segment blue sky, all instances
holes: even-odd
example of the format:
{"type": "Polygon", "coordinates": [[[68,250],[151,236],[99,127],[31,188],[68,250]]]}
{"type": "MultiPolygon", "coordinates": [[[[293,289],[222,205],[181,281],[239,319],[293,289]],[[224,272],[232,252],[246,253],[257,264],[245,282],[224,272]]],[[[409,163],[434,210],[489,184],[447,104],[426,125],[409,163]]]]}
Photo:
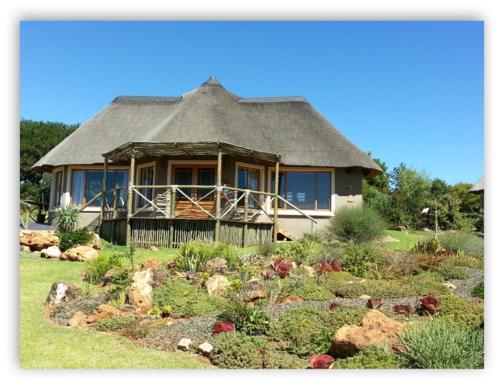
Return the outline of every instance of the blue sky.
{"type": "Polygon", "coordinates": [[[340,131],[359,147],[386,162],[390,168],[402,162],[452,183],[461,181],[474,182],[483,175],[483,22],[338,22],[21,22],[20,79],[20,118],[82,124],[118,95],[179,95],[196,87],[214,73],[227,89],[241,96],[303,96],[340,131]]]}

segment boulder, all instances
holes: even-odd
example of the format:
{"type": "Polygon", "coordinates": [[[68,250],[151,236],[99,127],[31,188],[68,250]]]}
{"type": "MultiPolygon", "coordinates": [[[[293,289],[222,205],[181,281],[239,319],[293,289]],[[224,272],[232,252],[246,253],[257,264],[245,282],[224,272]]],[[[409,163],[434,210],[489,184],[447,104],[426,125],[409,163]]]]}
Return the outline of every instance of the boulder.
{"type": "Polygon", "coordinates": [[[396,229],[398,231],[406,232],[406,227],[404,226],[399,225],[401,226],[396,226],[395,230],[396,229]]]}
{"type": "Polygon", "coordinates": [[[188,338],[182,338],[179,342],[177,346],[177,348],[183,351],[188,351],[192,343],[192,340],[188,338]]]}
{"type": "Polygon", "coordinates": [[[210,343],[206,342],[205,342],[198,346],[198,352],[205,356],[209,356],[212,351],[213,351],[213,347],[210,343]]]}
{"type": "Polygon", "coordinates": [[[81,311],[77,311],[71,318],[68,322],[68,325],[73,328],[77,328],[79,329],[86,328],[88,325],[87,320],[87,316],[81,311]]]}
{"type": "Polygon", "coordinates": [[[312,267],[308,265],[302,265],[301,268],[307,276],[312,278],[316,276],[316,270],[312,267]]]}
{"type": "Polygon", "coordinates": [[[160,260],[152,258],[153,259],[148,259],[141,263],[139,267],[140,270],[151,269],[160,269],[162,265],[162,263],[160,260]]]}
{"type": "Polygon", "coordinates": [[[454,284],[448,281],[441,284],[443,285],[443,286],[447,288],[452,290],[456,290],[457,288],[458,287],[454,284]]]}
{"type": "Polygon", "coordinates": [[[154,273],[150,268],[145,270],[134,272],[133,278],[133,282],[127,293],[128,301],[131,305],[135,308],[136,312],[143,314],[147,313],[151,308],[153,304],[153,289],[152,285],[154,282],[154,273]]]}
{"type": "Polygon", "coordinates": [[[382,344],[387,342],[395,348],[398,343],[398,335],[404,327],[404,324],[391,319],[386,316],[378,310],[371,310],[364,316],[361,326],[353,325],[346,325],[339,329],[335,334],[332,340],[332,349],[336,355],[343,357],[353,356],[361,350],[365,348],[382,344]]]}
{"type": "Polygon", "coordinates": [[[20,234],[20,245],[28,246],[31,251],[40,251],[46,248],[59,245],[59,239],[54,231],[43,231],[27,230],[23,230],[20,234]]]}
{"type": "Polygon", "coordinates": [[[362,300],[367,300],[371,299],[371,296],[367,295],[363,295],[359,296],[359,299],[362,300]]]}
{"type": "Polygon", "coordinates": [[[96,249],[89,246],[77,246],[79,247],[72,248],[67,250],[61,254],[60,259],[64,260],[75,261],[90,261],[97,257],[98,253],[96,249]]]}
{"type": "Polygon", "coordinates": [[[150,245],[149,250],[155,252],[159,251],[159,248],[155,246],[151,246],[150,245]]]}
{"type": "Polygon", "coordinates": [[[86,319],[87,324],[88,323],[93,323],[104,320],[108,319],[114,316],[120,316],[124,315],[119,309],[113,306],[106,304],[101,304],[96,307],[96,308],[93,314],[89,315],[86,319]]]}
{"type": "Polygon", "coordinates": [[[262,299],[267,297],[267,291],[262,281],[257,279],[253,279],[248,281],[244,284],[242,289],[245,302],[250,302],[254,301],[258,299],[262,299]]]}
{"type": "Polygon", "coordinates": [[[25,245],[20,245],[20,252],[31,252],[31,250],[29,246],[25,245]]]}
{"type": "Polygon", "coordinates": [[[213,259],[206,261],[204,266],[206,271],[209,272],[214,272],[223,273],[227,271],[228,269],[227,261],[222,258],[218,257],[213,259]]]}
{"type": "Polygon", "coordinates": [[[43,258],[56,258],[56,259],[60,258],[61,254],[61,251],[58,246],[51,246],[41,251],[40,256],[43,258]]]}
{"type": "Polygon", "coordinates": [[[209,277],[205,283],[205,287],[209,296],[222,296],[230,285],[229,280],[225,276],[219,275],[216,275],[209,277]]]}
{"type": "Polygon", "coordinates": [[[52,284],[49,294],[45,302],[50,305],[55,305],[59,304],[64,301],[69,301],[74,299],[78,297],[79,293],[79,287],[73,284],[62,281],[57,281],[52,284]]]}
{"type": "Polygon", "coordinates": [[[281,304],[299,303],[305,301],[300,296],[296,295],[290,295],[281,300],[281,304]]]}
{"type": "Polygon", "coordinates": [[[97,250],[101,250],[102,246],[100,236],[94,232],[92,241],[88,244],[87,245],[97,250]]]}

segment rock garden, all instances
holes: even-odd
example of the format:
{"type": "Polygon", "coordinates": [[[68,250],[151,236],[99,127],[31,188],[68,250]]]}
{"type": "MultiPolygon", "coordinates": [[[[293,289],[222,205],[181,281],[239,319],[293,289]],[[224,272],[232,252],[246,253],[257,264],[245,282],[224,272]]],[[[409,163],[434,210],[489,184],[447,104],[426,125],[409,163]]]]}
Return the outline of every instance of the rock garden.
{"type": "Polygon", "coordinates": [[[132,248],[120,247],[101,241],[86,229],[54,233],[22,232],[20,244],[44,258],[59,258],[63,262],[80,262],[82,266],[81,282],[57,281],[47,288],[48,296],[44,304],[49,321],[58,326],[83,329],[89,332],[110,332],[133,340],[137,345],[156,350],[197,354],[213,366],[232,369],[239,368],[267,369],[278,368],[346,369],[351,368],[482,368],[484,359],[483,280],[483,241],[472,233],[447,231],[436,236],[421,234],[418,242],[404,252],[385,247],[387,237],[380,225],[365,218],[359,223],[349,214],[336,216],[329,228],[299,241],[265,244],[255,248],[239,249],[230,245],[195,242],[183,244],[168,261],[161,257],[164,250],[139,251],[132,248]]]}

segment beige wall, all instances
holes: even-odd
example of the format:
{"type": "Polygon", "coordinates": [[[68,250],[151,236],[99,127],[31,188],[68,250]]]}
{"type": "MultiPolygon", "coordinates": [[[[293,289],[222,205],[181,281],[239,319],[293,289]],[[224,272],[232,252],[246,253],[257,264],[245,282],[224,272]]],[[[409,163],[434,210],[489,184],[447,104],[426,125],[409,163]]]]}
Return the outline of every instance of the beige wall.
{"type": "Polygon", "coordinates": [[[363,176],[361,170],[353,169],[349,171],[344,168],[337,168],[335,172],[335,209],[337,210],[345,206],[356,206],[362,203],[362,180],[363,176]]]}

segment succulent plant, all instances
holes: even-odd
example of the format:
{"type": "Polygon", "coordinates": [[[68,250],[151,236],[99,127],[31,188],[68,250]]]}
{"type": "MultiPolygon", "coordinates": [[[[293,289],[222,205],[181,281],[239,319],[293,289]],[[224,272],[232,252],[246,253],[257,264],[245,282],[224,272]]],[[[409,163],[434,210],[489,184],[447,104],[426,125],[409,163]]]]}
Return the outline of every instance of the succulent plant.
{"type": "Polygon", "coordinates": [[[329,355],[324,354],[322,355],[313,355],[310,359],[309,364],[310,362],[310,368],[315,369],[330,369],[334,362],[335,361],[333,357],[329,355]]]}
{"type": "Polygon", "coordinates": [[[340,303],[333,301],[329,304],[329,309],[332,310],[336,309],[342,306],[340,303]]]}
{"type": "Polygon", "coordinates": [[[411,305],[397,304],[393,306],[393,309],[394,313],[408,316],[411,312],[411,305]]]}
{"type": "Polygon", "coordinates": [[[320,273],[339,272],[343,271],[340,262],[336,261],[332,261],[330,262],[324,262],[317,264],[317,268],[320,273]]]}
{"type": "Polygon", "coordinates": [[[424,296],[419,298],[420,306],[420,313],[427,313],[433,315],[437,313],[437,310],[439,306],[439,304],[438,300],[434,297],[427,295],[429,296],[424,296]]]}
{"type": "Polygon", "coordinates": [[[288,261],[284,259],[278,258],[273,263],[273,267],[277,274],[281,277],[285,277],[289,276],[291,268],[291,263],[288,261]]]}
{"type": "Polygon", "coordinates": [[[370,309],[379,309],[382,305],[383,304],[381,300],[377,298],[371,298],[367,300],[367,302],[366,307],[370,309]]]}
{"type": "Polygon", "coordinates": [[[228,321],[219,321],[214,324],[212,330],[212,334],[218,334],[226,332],[231,332],[235,331],[235,326],[232,322],[228,321]]]}

